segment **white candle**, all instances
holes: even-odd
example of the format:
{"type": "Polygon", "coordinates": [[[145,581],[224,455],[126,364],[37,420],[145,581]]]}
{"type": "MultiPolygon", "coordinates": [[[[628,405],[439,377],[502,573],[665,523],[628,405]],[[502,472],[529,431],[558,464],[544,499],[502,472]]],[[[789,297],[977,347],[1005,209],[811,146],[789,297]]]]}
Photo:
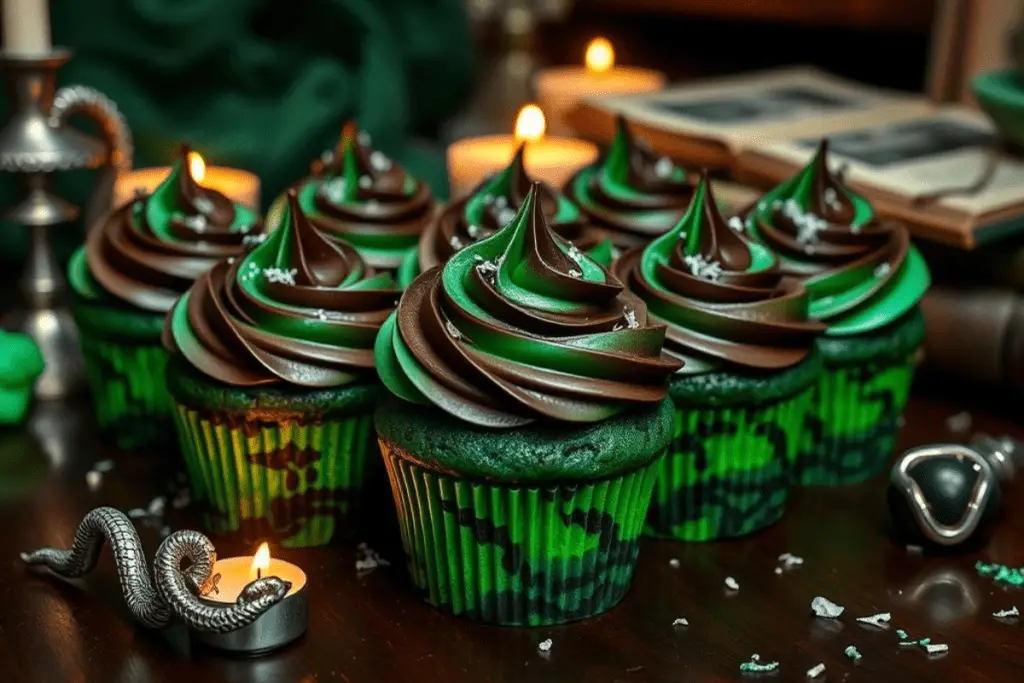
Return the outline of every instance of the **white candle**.
{"type": "Polygon", "coordinates": [[[665,74],[654,70],[614,65],[614,51],[610,43],[604,38],[596,38],[588,45],[584,67],[558,67],[539,71],[534,79],[534,87],[541,107],[548,118],[549,130],[556,134],[565,134],[573,132],[566,122],[569,114],[578,103],[589,96],[627,94],[661,90],[666,84],[665,74]]]}
{"type": "MultiPolygon", "coordinates": [[[[258,176],[243,170],[226,167],[206,166],[199,154],[193,153],[190,159],[192,174],[197,183],[203,187],[219,191],[231,200],[257,210],[260,204],[260,182],[258,176]]],[[[112,207],[117,208],[134,199],[138,191],[150,193],[165,180],[170,172],[170,167],[153,167],[133,170],[119,175],[115,182],[112,207]]]]}
{"type": "Polygon", "coordinates": [[[203,597],[212,602],[231,604],[236,602],[243,589],[258,578],[273,576],[292,584],[286,597],[298,593],[306,584],[306,574],[302,569],[291,563],[270,556],[268,545],[263,543],[254,557],[234,557],[217,560],[213,568],[214,575],[221,574],[216,589],[203,597]]]}
{"type": "Polygon", "coordinates": [[[598,150],[593,144],[574,138],[545,136],[544,116],[535,105],[529,105],[520,112],[516,125],[516,135],[500,135],[469,138],[455,142],[448,148],[447,155],[451,193],[452,198],[468,194],[489,174],[500,171],[510,163],[520,143],[526,141],[524,160],[527,173],[535,180],[543,181],[559,188],[580,168],[591,163],[597,158],[598,150]]]}
{"type": "Polygon", "coordinates": [[[51,44],[49,14],[47,0],[3,0],[3,51],[9,56],[35,57],[47,54],[51,51],[51,44]]]}

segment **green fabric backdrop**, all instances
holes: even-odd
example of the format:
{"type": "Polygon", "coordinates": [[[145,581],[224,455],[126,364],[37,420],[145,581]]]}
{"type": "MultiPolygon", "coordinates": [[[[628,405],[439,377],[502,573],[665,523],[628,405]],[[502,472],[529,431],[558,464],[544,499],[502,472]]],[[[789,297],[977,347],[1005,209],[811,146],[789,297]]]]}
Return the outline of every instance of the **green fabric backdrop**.
{"type": "MultiPolygon", "coordinates": [[[[336,141],[345,118],[356,117],[380,147],[430,183],[443,197],[447,192],[442,150],[439,145],[414,141],[432,137],[440,123],[458,109],[472,81],[472,44],[461,0],[62,0],[51,3],[54,43],[74,48],[76,56],[61,74],[61,82],[93,85],[117,102],[134,132],[136,167],[167,163],[180,141],[188,141],[212,163],[246,168],[261,176],[264,207],[286,184],[306,173],[309,161],[336,141]]],[[[61,179],[57,189],[80,205],[88,195],[88,173],[61,179]]],[[[4,224],[0,229],[2,257],[10,260],[24,242],[23,231],[4,224]]],[[[62,253],[80,236],[81,225],[61,231],[62,253]]],[[[0,184],[0,197],[7,206],[16,194],[9,176],[0,184]]]]}

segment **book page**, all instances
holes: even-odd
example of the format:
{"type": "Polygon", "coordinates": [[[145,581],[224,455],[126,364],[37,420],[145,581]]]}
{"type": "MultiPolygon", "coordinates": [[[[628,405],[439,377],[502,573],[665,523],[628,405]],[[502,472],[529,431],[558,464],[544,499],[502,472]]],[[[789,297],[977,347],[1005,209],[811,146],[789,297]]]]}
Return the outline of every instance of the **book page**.
{"type": "MultiPolygon", "coordinates": [[[[927,115],[883,121],[872,125],[829,135],[829,155],[832,163],[845,165],[844,175],[852,182],[874,187],[911,200],[942,193],[954,192],[937,200],[937,205],[971,215],[979,215],[1024,201],[1024,162],[1002,155],[995,155],[995,171],[984,186],[974,191],[964,191],[985,176],[993,159],[994,129],[984,117],[971,111],[950,108],[927,115]]],[[[775,141],[756,149],[758,153],[783,159],[799,168],[810,160],[820,140],[820,136],[806,136],[792,141],[775,141]]]]}
{"type": "Polygon", "coordinates": [[[592,98],[587,101],[600,108],[626,115],[631,120],[671,132],[722,141],[735,147],[817,131],[829,131],[868,123],[879,115],[880,110],[925,111],[931,106],[920,97],[896,93],[849,82],[809,67],[797,67],[701,82],[678,84],[656,93],[592,98]]]}

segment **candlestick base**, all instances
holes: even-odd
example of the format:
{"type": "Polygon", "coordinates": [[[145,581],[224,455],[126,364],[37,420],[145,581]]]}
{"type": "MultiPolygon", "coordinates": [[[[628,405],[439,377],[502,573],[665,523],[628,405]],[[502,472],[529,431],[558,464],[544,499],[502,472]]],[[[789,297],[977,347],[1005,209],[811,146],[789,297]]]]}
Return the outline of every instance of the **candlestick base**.
{"type": "MultiPolygon", "coordinates": [[[[192,640],[217,650],[254,656],[262,655],[281,648],[295,641],[306,633],[308,622],[308,595],[306,587],[303,587],[266,611],[258,620],[243,628],[227,633],[217,633],[197,631],[191,631],[192,640]]],[[[211,605],[223,605],[210,601],[206,602],[211,605]]]]}

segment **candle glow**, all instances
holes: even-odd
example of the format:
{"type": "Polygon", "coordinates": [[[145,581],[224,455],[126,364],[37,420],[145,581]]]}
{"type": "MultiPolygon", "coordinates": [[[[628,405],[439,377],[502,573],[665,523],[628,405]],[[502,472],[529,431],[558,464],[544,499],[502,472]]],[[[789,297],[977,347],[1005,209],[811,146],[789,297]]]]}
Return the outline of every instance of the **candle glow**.
{"type": "Polygon", "coordinates": [[[206,171],[206,165],[201,155],[195,152],[189,152],[189,171],[191,175],[196,183],[201,183],[205,177],[206,171]]]}
{"type": "Polygon", "coordinates": [[[528,104],[521,109],[516,120],[514,134],[515,140],[517,145],[523,142],[535,142],[544,137],[546,127],[546,123],[544,115],[541,109],[535,104],[528,104]]]}
{"type": "Polygon", "coordinates": [[[585,64],[588,71],[595,73],[603,73],[608,71],[615,65],[615,55],[614,50],[609,40],[603,37],[595,37],[588,44],[585,55],[585,64]]]}
{"type": "Polygon", "coordinates": [[[255,554],[252,561],[250,573],[251,579],[255,580],[262,577],[263,573],[270,567],[270,562],[271,558],[268,543],[265,542],[260,545],[255,554]]]}

